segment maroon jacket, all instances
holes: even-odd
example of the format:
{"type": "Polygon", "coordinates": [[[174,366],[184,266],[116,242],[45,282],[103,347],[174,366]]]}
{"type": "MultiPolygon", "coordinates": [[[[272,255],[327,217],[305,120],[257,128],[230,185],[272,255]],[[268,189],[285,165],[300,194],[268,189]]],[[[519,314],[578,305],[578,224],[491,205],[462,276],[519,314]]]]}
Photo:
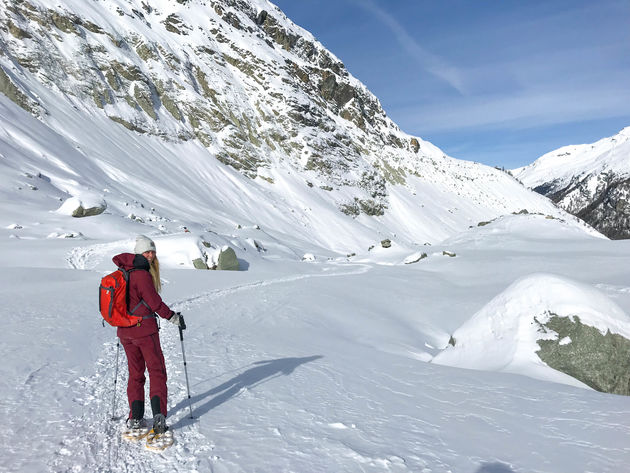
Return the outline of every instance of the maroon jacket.
{"type": "MultiPolygon", "coordinates": [[[[125,253],[114,256],[113,263],[126,270],[137,269],[130,273],[128,285],[129,293],[129,311],[137,307],[133,315],[140,316],[148,316],[154,313],[165,319],[170,319],[174,313],[163,301],[155,289],[152,278],[149,272],[150,267],[147,259],[142,255],[125,253]]],[[[118,327],[117,334],[120,339],[133,339],[148,336],[159,331],[155,316],[141,320],[140,326],[124,327],[118,327]]]]}

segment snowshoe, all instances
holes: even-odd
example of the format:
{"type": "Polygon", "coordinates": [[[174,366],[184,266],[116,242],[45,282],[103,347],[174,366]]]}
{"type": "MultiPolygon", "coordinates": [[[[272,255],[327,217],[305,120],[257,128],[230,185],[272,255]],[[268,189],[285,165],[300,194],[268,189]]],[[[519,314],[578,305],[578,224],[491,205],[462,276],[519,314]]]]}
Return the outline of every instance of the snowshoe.
{"type": "Polygon", "coordinates": [[[174,443],[174,438],[173,433],[166,424],[166,417],[162,414],[156,414],[154,417],[153,429],[147,434],[146,447],[151,450],[156,450],[158,451],[166,449],[174,443]]]}
{"type": "Polygon", "coordinates": [[[126,423],[126,427],[121,434],[123,439],[135,441],[136,440],[140,440],[144,438],[149,434],[150,430],[146,423],[143,419],[139,419],[129,418],[126,423]]]}
{"type": "Polygon", "coordinates": [[[146,448],[150,450],[158,451],[162,451],[174,444],[174,438],[173,431],[168,429],[162,433],[155,433],[152,428],[146,437],[146,448]]]}

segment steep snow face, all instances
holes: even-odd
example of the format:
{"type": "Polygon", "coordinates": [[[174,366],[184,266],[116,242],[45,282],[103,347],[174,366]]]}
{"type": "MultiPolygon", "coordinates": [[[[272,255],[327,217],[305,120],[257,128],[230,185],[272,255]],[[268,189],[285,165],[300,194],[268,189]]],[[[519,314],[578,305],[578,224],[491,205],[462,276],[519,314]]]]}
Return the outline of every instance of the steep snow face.
{"type": "MultiPolygon", "coordinates": [[[[229,235],[237,227],[258,225],[266,231],[301,242],[298,246],[344,253],[363,252],[386,237],[407,246],[442,239],[485,220],[524,209],[563,218],[565,214],[543,198],[525,189],[506,173],[479,164],[451,159],[430,143],[403,133],[384,113],[377,99],[308,33],[293,24],[268,1],[167,1],[153,2],[104,0],[99,2],[26,0],[18,2],[0,0],[0,36],[3,48],[0,57],[0,87],[8,99],[0,100],[2,122],[0,171],[7,201],[37,200],[42,209],[56,210],[64,200],[103,202],[107,207],[105,218],[125,218],[163,233],[182,226],[229,235]],[[31,186],[49,191],[26,195],[31,186]],[[33,184],[27,174],[41,180],[33,184]]],[[[52,230],[31,226],[32,236],[91,234],[86,223],[67,220],[74,229],[57,223],[52,230]]],[[[0,224],[11,225],[20,219],[15,215],[0,224]]]]}
{"type": "Polygon", "coordinates": [[[560,206],[569,212],[581,218],[611,238],[630,238],[630,126],[615,135],[591,144],[565,146],[544,155],[530,165],[514,170],[513,174],[527,186],[549,197],[560,206]]]}

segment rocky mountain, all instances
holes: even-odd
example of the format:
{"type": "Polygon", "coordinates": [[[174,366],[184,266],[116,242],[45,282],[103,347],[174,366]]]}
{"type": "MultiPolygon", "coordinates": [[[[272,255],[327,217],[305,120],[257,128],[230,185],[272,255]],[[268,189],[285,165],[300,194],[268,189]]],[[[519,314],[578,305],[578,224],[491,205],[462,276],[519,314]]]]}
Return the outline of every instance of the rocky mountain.
{"type": "Polygon", "coordinates": [[[613,136],[595,142],[597,143],[566,146],[544,155],[528,166],[514,170],[513,174],[530,188],[548,197],[566,210],[582,219],[612,239],[623,239],[630,238],[630,126],[613,136]]]}
{"type": "Polygon", "coordinates": [[[24,175],[43,175],[55,190],[51,208],[65,198],[91,198],[105,203],[109,212],[123,216],[133,215],[168,232],[167,222],[186,216],[203,227],[227,232],[244,222],[275,228],[327,249],[367,248],[370,242],[387,237],[406,244],[438,240],[506,213],[526,210],[565,219],[566,214],[528,190],[507,174],[487,166],[450,158],[430,143],[402,132],[387,116],[376,97],[309,33],[293,24],[276,6],[266,0],[9,0],[0,0],[0,91],[13,102],[6,105],[3,141],[12,167],[1,167],[7,198],[14,199],[12,192],[24,189],[24,175]],[[40,123],[8,117],[21,116],[14,108],[20,107],[40,123]],[[160,169],[164,175],[151,174],[151,169],[160,169]]]}

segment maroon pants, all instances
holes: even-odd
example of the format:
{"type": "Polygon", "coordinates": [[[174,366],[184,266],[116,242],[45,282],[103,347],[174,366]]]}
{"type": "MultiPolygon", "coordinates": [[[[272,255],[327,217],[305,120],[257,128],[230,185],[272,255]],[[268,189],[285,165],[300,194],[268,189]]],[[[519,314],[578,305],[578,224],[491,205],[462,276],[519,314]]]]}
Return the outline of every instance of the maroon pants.
{"type": "Polygon", "coordinates": [[[144,391],[145,377],[145,369],[148,370],[150,382],[150,397],[159,396],[161,413],[166,416],[167,412],[167,376],[165,364],[158,333],[139,338],[127,339],[120,339],[127,355],[129,374],[127,392],[130,409],[133,401],[140,401],[144,403],[145,395],[144,391]]]}

